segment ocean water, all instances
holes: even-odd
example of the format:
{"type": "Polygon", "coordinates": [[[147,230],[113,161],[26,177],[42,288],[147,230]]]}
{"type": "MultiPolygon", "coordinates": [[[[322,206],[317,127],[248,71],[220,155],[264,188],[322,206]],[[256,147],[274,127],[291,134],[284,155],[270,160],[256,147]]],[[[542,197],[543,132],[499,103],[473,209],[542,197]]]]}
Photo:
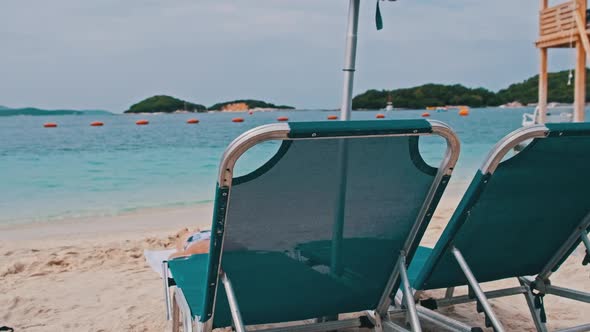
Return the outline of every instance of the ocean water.
{"type": "MultiPolygon", "coordinates": [[[[0,118],[0,223],[16,223],[101,215],[111,215],[144,208],[170,207],[212,202],[218,165],[225,147],[242,132],[262,124],[275,123],[278,116],[288,116],[291,121],[324,120],[327,115],[339,112],[315,111],[285,111],[281,112],[258,112],[252,115],[220,113],[155,115],[71,116],[40,117],[22,116],[0,118]],[[57,122],[60,127],[51,129],[43,128],[42,123],[50,121],[57,122]],[[149,126],[137,126],[134,122],[141,118],[150,120],[149,126]],[[185,124],[186,119],[197,117],[201,123],[194,125],[185,124]],[[245,123],[232,123],[230,119],[237,116],[245,117],[245,123]],[[94,120],[106,123],[104,127],[89,127],[94,120]]],[[[472,109],[469,116],[461,117],[454,111],[439,113],[432,112],[430,118],[446,122],[457,132],[462,144],[461,156],[452,181],[456,186],[464,186],[480,165],[487,153],[498,140],[520,126],[522,114],[532,109],[494,109],[472,109]]],[[[237,166],[237,174],[245,174],[265,162],[276,151],[278,144],[266,143],[246,154],[237,166]]],[[[438,164],[436,153],[443,142],[436,139],[422,139],[420,148],[426,161],[432,164],[438,164]]],[[[394,111],[385,113],[388,119],[419,118],[424,111],[394,111]]],[[[353,119],[375,119],[376,111],[353,112],[353,119]]]]}

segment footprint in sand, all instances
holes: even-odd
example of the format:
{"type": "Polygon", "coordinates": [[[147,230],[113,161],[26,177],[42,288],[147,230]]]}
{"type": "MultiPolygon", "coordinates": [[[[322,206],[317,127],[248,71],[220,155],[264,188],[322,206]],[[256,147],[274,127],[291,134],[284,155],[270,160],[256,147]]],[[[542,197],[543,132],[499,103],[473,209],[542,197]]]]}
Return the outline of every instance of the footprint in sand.
{"type": "Polygon", "coordinates": [[[21,301],[21,298],[19,296],[15,296],[10,302],[8,306],[8,309],[15,309],[21,301]]]}
{"type": "Polygon", "coordinates": [[[66,267],[70,265],[70,264],[63,259],[52,259],[45,264],[48,266],[53,266],[66,267]]]}
{"type": "Polygon", "coordinates": [[[0,271],[0,275],[1,277],[5,277],[9,275],[16,274],[20,273],[24,271],[26,266],[22,263],[20,262],[16,262],[14,263],[3,271],[0,271]]]}

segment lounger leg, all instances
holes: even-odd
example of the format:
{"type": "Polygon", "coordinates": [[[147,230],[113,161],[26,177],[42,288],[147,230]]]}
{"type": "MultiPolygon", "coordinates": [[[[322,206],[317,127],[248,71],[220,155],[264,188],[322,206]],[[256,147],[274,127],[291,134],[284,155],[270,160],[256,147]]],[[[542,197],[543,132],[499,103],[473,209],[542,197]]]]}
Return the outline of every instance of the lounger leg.
{"type": "Polygon", "coordinates": [[[533,319],[537,331],[542,332],[547,332],[546,324],[542,322],[540,314],[540,309],[536,309],[534,302],[534,298],[529,286],[523,278],[518,278],[519,282],[526,290],[524,294],[525,298],[533,319]]]}
{"type": "Polygon", "coordinates": [[[169,275],[168,270],[168,265],[166,260],[162,264],[162,275],[164,291],[165,300],[166,312],[166,319],[169,320],[171,319],[172,311],[171,307],[170,294],[168,275],[169,275]]]}
{"type": "Polygon", "coordinates": [[[177,298],[176,293],[174,293],[172,301],[172,313],[171,317],[172,323],[172,332],[179,332],[180,326],[180,313],[179,306],[177,302],[177,298]]]}
{"type": "Polygon", "coordinates": [[[414,296],[410,288],[409,277],[408,279],[406,268],[406,260],[403,254],[398,261],[403,293],[405,302],[408,312],[408,316],[405,317],[409,322],[413,332],[422,332],[421,327],[417,312],[415,303],[414,296]]]}
{"type": "Polygon", "coordinates": [[[231,283],[229,279],[226,274],[222,271],[221,278],[226,292],[229,305],[232,317],[233,322],[236,332],[245,332],[246,330],[242,320],[241,314],[235,294],[231,283]]]}
{"type": "Polygon", "coordinates": [[[182,316],[183,328],[183,332],[193,332],[192,315],[189,306],[183,293],[181,289],[177,287],[174,291],[174,300],[175,306],[177,306],[182,316]]]}
{"type": "Polygon", "coordinates": [[[445,298],[446,299],[450,299],[452,298],[454,293],[455,287],[450,287],[446,289],[445,298]]]}
{"type": "Polygon", "coordinates": [[[504,330],[501,324],[495,315],[485,295],[468,265],[461,253],[457,248],[453,247],[452,246],[451,251],[468,281],[468,282],[482,306],[484,311],[489,319],[492,325],[497,332],[503,332],[504,330]]]}

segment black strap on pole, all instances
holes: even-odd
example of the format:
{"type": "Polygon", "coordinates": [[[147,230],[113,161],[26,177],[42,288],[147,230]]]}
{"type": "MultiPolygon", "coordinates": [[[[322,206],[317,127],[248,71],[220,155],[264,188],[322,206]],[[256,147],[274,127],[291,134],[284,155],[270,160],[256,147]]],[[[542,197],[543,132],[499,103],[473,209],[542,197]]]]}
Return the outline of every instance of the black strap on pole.
{"type": "Polygon", "coordinates": [[[379,30],[383,29],[383,22],[379,4],[380,0],[377,0],[376,9],[375,19],[376,25],[376,29],[379,30]]]}

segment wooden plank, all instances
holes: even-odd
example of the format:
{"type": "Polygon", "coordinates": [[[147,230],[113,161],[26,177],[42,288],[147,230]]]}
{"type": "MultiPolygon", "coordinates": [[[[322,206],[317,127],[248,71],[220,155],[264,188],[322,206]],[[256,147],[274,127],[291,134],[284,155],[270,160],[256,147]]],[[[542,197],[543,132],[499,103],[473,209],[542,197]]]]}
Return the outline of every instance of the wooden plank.
{"type": "Polygon", "coordinates": [[[540,26],[542,27],[540,28],[548,28],[555,27],[559,27],[559,23],[556,21],[554,22],[542,22],[540,26]]]}
{"type": "Polygon", "coordinates": [[[547,28],[542,28],[541,31],[543,35],[546,35],[554,33],[558,33],[562,31],[563,30],[559,27],[551,27],[547,28]]]}

